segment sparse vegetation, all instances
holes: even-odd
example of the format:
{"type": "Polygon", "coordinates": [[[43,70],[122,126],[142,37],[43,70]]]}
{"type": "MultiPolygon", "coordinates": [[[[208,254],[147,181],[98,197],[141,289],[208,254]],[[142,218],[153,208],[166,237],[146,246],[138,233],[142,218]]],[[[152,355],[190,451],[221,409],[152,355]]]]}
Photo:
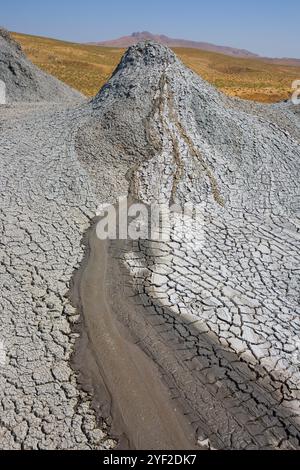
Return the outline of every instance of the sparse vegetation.
{"type": "MultiPolygon", "coordinates": [[[[217,53],[185,48],[173,48],[176,53],[186,65],[222,91],[229,95],[264,102],[274,102],[286,99],[290,96],[292,81],[300,78],[300,66],[283,63],[274,63],[260,59],[252,58],[236,58],[217,53]]],[[[124,49],[112,48],[74,43],[16,33],[12,36],[21,44],[24,51],[33,63],[88,96],[94,96],[99,89],[109,78],[124,52],[124,49]]]]}
{"type": "Polygon", "coordinates": [[[282,63],[273,63],[270,61],[254,58],[237,58],[228,56],[221,54],[191,49],[176,49],[175,51],[185,64],[208,81],[228,95],[263,102],[275,102],[289,98],[291,93],[291,85],[294,80],[300,77],[300,65],[288,65],[282,61],[282,63]]]}

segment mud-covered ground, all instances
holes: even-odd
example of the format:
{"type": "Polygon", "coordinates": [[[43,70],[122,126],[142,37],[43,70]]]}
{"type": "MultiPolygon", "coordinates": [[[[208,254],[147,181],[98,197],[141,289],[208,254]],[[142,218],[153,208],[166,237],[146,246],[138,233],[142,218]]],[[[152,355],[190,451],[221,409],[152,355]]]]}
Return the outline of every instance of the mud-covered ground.
{"type": "Polygon", "coordinates": [[[0,447],[4,449],[101,449],[119,446],[161,448],[193,447],[225,449],[300,448],[299,299],[299,110],[291,105],[262,106],[226,98],[182,65],[166,47],[149,43],[133,47],[124,57],[115,74],[92,102],[11,104],[0,107],[1,261],[1,320],[0,447]],[[153,202],[202,205],[202,224],[192,223],[184,233],[178,231],[178,213],[172,215],[170,240],[161,242],[145,239],[137,241],[97,243],[90,248],[88,240],[96,222],[95,217],[99,203],[115,202],[123,194],[149,206],[153,202]]]}

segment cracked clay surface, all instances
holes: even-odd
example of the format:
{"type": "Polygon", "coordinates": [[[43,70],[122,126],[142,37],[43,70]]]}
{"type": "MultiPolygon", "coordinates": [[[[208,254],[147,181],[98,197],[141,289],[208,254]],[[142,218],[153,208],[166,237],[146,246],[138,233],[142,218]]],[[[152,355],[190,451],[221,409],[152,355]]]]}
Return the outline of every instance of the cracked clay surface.
{"type": "MultiPolygon", "coordinates": [[[[103,287],[109,312],[130,334],[135,344],[155,366],[157,375],[169,392],[170,398],[187,420],[200,447],[220,449],[300,449],[299,292],[299,108],[286,104],[267,106],[227,98],[183,66],[169,49],[154,43],[143,43],[129,49],[111,79],[90,103],[13,103],[0,107],[0,138],[1,234],[0,251],[1,313],[0,340],[6,361],[0,365],[0,448],[5,449],[104,449],[116,446],[110,431],[109,412],[104,414],[97,386],[97,374],[91,372],[91,357],[83,356],[71,368],[71,357],[83,336],[95,362],[101,361],[101,347],[96,348],[88,328],[89,322],[82,305],[71,303],[69,295],[75,272],[90,260],[83,241],[88,229],[94,228],[96,210],[100,203],[114,202],[123,194],[148,205],[154,202],[202,205],[203,224],[191,223],[185,234],[178,230],[178,213],[172,215],[170,240],[108,241],[106,251],[106,272],[103,287]],[[79,386],[77,374],[89,382],[88,390],[79,386]]],[[[95,306],[99,311],[95,317],[101,321],[101,305],[95,306]]]]}

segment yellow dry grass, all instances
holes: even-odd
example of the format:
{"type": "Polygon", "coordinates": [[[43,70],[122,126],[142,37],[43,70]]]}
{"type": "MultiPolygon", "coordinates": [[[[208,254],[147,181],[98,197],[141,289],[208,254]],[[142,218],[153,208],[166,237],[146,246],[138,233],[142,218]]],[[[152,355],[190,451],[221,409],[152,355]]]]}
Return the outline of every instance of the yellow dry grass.
{"type": "MultiPolygon", "coordinates": [[[[184,64],[225,93],[229,95],[262,102],[275,102],[289,98],[291,91],[291,85],[293,81],[300,78],[300,66],[274,63],[254,58],[236,58],[216,53],[184,48],[174,48],[175,53],[180,57],[184,64]]],[[[125,49],[110,48],[66,42],[48,38],[12,33],[13,37],[19,42],[30,60],[42,69],[58,78],[88,96],[94,96],[106,82],[117,65],[125,49]]]]}

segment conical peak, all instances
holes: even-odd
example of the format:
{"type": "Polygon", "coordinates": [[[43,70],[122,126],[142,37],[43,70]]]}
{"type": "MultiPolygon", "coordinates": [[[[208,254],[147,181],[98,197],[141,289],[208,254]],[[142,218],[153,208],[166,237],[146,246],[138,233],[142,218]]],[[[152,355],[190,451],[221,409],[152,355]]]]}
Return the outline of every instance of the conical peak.
{"type": "Polygon", "coordinates": [[[157,94],[161,87],[162,80],[169,83],[173,89],[172,94],[180,100],[183,96],[187,96],[187,89],[193,84],[198,87],[203,99],[217,99],[220,95],[213,87],[196,75],[181,62],[170,48],[154,41],[142,41],[135,45],[130,47],[125,53],[110,79],[99,92],[92,101],[93,104],[96,108],[105,103],[111,107],[111,101],[116,101],[116,106],[124,107],[115,100],[125,99],[127,108],[131,99],[135,99],[135,106],[138,106],[137,102],[141,101],[141,106],[153,107],[153,104],[157,98],[157,94]]]}
{"type": "Polygon", "coordinates": [[[141,65],[143,64],[147,66],[163,65],[165,66],[170,65],[176,62],[176,57],[174,53],[167,47],[161,44],[154,41],[142,41],[135,45],[130,47],[124,55],[118,68],[124,68],[128,66],[141,65]]]}
{"type": "Polygon", "coordinates": [[[179,70],[185,70],[184,66],[178,59],[172,50],[165,46],[154,41],[142,41],[128,49],[123,56],[119,64],[112,75],[111,79],[107,83],[99,92],[93,100],[94,107],[98,107],[102,103],[108,100],[128,99],[132,99],[144,101],[145,99],[149,106],[152,106],[155,95],[159,87],[161,76],[167,74],[175,76],[179,76],[179,70]]]}

